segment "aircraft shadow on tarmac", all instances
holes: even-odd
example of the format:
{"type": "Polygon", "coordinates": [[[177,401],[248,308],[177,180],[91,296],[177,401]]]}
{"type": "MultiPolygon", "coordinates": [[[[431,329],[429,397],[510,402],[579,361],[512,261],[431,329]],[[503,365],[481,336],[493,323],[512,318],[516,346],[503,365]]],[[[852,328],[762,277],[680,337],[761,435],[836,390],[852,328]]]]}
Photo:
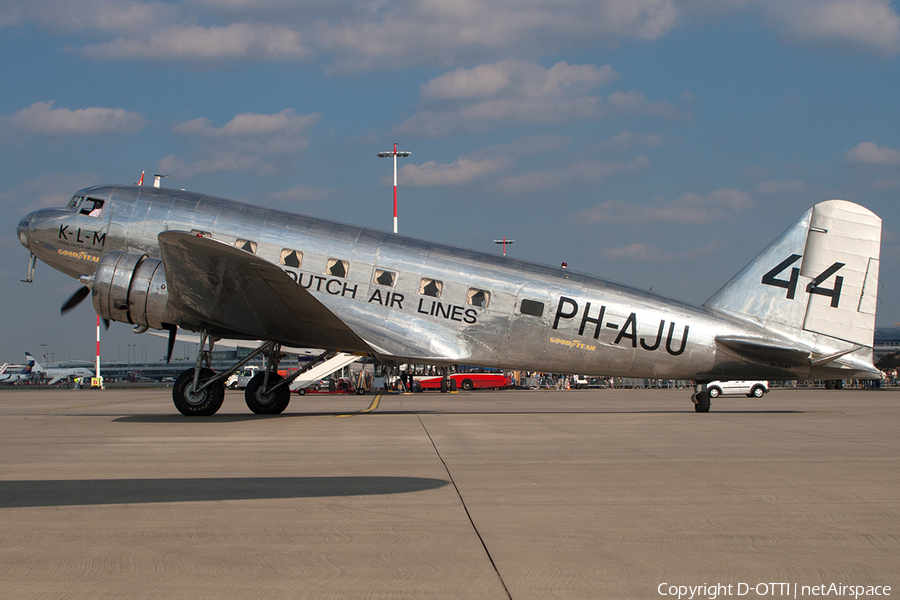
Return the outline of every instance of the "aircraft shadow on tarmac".
{"type": "Polygon", "coordinates": [[[448,481],[430,478],[414,477],[349,476],[345,477],[252,477],[129,479],[0,481],[0,508],[12,508],[183,502],[361,496],[407,493],[434,489],[448,485],[448,481]]]}

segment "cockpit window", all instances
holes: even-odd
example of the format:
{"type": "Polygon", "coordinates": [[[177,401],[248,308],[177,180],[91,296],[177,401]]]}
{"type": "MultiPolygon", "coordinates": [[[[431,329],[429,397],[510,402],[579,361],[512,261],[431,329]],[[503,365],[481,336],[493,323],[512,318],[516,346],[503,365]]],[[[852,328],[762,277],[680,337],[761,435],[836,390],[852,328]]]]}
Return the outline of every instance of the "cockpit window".
{"type": "Polygon", "coordinates": [[[84,196],[74,196],[69,203],[68,206],[69,209],[76,210],[80,204],[84,200],[84,196]]]}
{"type": "Polygon", "coordinates": [[[87,198],[80,210],[81,214],[94,217],[98,217],[102,215],[102,210],[104,203],[102,199],[87,198]]]}

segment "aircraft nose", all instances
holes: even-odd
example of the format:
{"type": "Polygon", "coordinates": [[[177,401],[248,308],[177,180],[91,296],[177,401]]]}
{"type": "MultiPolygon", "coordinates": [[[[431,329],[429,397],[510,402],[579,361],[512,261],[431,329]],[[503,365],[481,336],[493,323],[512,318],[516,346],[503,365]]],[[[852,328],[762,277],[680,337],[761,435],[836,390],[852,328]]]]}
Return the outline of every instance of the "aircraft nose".
{"type": "Polygon", "coordinates": [[[36,213],[32,212],[21,220],[20,221],[17,226],[17,234],[21,243],[24,247],[29,248],[29,233],[36,213]]]}

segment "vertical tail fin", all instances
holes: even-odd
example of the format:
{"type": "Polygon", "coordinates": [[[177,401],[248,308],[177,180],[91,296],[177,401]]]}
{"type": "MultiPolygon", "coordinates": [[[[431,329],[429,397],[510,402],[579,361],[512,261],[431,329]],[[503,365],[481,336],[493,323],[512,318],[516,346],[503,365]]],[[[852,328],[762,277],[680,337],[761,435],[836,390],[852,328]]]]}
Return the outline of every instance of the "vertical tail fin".
{"type": "Polygon", "coordinates": [[[44,369],[29,352],[25,352],[26,363],[28,366],[28,372],[42,372],[44,369]]]}
{"type": "Polygon", "coordinates": [[[862,206],[842,200],[830,200],[815,205],[703,305],[708,308],[740,318],[754,321],[768,328],[802,338],[819,334],[867,347],[873,346],[881,236],[881,219],[862,206]]]}

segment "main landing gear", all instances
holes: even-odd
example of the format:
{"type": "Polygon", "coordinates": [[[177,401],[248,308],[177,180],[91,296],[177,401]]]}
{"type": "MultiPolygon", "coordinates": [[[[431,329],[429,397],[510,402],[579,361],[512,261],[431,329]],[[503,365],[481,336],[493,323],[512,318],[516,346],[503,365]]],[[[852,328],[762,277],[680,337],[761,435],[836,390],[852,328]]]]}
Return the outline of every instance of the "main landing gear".
{"type": "Polygon", "coordinates": [[[709,412],[711,403],[710,400],[710,394],[707,388],[707,383],[698,383],[695,387],[695,391],[691,398],[696,412],[706,413],[709,412]]]}
{"type": "MultiPolygon", "coordinates": [[[[201,335],[201,347],[195,367],[184,371],[177,379],[173,387],[173,400],[176,407],[184,416],[210,416],[218,411],[224,400],[224,382],[234,373],[262,353],[266,359],[266,369],[262,372],[258,373],[249,381],[245,390],[245,402],[252,412],[263,415],[281,414],[287,407],[290,400],[290,385],[305,369],[297,371],[285,379],[277,373],[279,363],[282,358],[281,345],[274,342],[266,342],[225,372],[215,373],[210,367],[212,349],[217,340],[204,331],[201,335]]],[[[327,351],[309,366],[314,365],[320,360],[334,354],[334,351],[327,351]]]]}

